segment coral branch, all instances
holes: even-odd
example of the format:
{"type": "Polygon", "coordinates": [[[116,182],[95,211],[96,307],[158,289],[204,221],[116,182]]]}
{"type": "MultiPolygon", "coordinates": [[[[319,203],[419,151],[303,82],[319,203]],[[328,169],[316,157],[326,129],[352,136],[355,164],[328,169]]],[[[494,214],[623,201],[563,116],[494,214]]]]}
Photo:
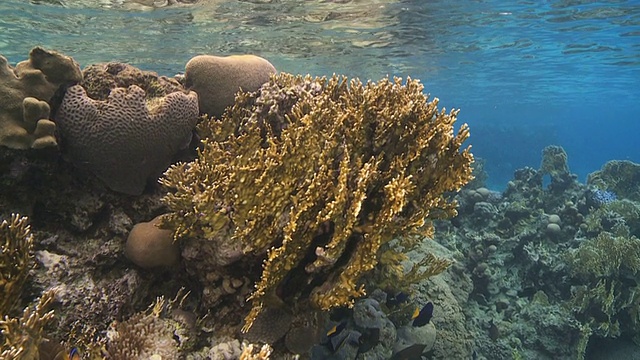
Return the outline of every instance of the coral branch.
{"type": "Polygon", "coordinates": [[[428,101],[419,82],[408,78],[404,85],[399,78],[363,83],[337,76],[327,79],[278,74],[255,93],[239,93],[235,104],[220,121],[213,119],[203,122],[200,129],[205,138],[204,147],[196,161],[171,167],[161,181],[173,190],[163,199],[173,212],[164,217],[164,226],[175,230],[175,237],[185,239],[185,254],[191,246],[201,259],[185,259],[199,273],[225,272],[223,268],[238,257],[229,255],[225,263],[219,254],[230,249],[242,248],[242,255],[263,261],[263,270],[250,297],[253,308],[246,320],[246,331],[263,307],[273,305],[272,299],[293,300],[307,296],[314,306],[321,309],[352,305],[353,299],[365,295],[361,277],[377,265],[383,246],[395,238],[414,233],[431,234],[434,228],[428,220],[456,215],[456,204],[445,194],[457,190],[471,179],[472,156],[469,148],[461,149],[470,132],[464,124],[456,135],[453,127],[458,111],[437,110],[438,99],[428,101]],[[201,254],[211,250],[211,256],[201,254]]]}

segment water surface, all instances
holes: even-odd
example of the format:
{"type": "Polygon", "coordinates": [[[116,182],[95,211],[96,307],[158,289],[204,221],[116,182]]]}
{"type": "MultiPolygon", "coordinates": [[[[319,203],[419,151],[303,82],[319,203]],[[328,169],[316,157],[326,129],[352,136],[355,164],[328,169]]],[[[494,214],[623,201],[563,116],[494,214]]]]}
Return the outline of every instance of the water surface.
{"type": "Polygon", "coordinates": [[[267,58],[281,71],[322,75],[335,73],[375,80],[387,75],[420,78],[426,84],[426,91],[439,98],[445,107],[463,108],[459,118],[470,125],[475,155],[485,158],[491,186],[500,189],[516,169],[525,166],[539,167],[541,149],[549,144],[562,145],[569,154],[571,170],[583,177],[610,159],[628,159],[640,163],[640,151],[636,144],[640,123],[640,4],[632,1],[419,1],[297,1],[293,0],[211,1],[193,5],[147,6],[115,0],[47,0],[35,1],[3,0],[0,4],[0,53],[14,63],[25,58],[32,46],[39,45],[58,50],[72,56],[84,66],[98,62],[117,60],[166,75],[182,72],[185,64],[193,55],[253,53],[267,58]]]}

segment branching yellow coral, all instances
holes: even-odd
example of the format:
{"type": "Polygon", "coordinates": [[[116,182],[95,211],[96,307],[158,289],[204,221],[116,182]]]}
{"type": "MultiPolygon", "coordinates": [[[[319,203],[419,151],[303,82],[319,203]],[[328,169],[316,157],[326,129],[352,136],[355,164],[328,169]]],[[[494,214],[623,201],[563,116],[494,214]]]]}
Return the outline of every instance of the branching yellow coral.
{"type": "Polygon", "coordinates": [[[272,348],[267,344],[263,345],[261,348],[256,351],[254,348],[254,344],[246,344],[248,345],[243,344],[242,352],[239,359],[242,360],[268,360],[272,352],[272,348]]]}
{"type": "Polygon", "coordinates": [[[14,306],[21,292],[28,275],[29,271],[34,265],[32,252],[33,244],[33,240],[26,217],[21,217],[16,214],[12,214],[10,219],[0,222],[0,295],[0,316],[7,315],[14,306]]]}
{"type": "Polygon", "coordinates": [[[53,311],[48,311],[48,307],[54,297],[54,292],[50,291],[43,294],[38,303],[32,307],[27,307],[20,318],[11,318],[7,316],[0,320],[0,333],[4,341],[0,345],[0,359],[26,360],[39,359],[39,352],[38,348],[44,336],[43,329],[53,317],[53,311]]]}
{"type": "Polygon", "coordinates": [[[635,279],[640,271],[640,239],[630,235],[617,235],[605,232],[601,232],[596,238],[587,240],[577,249],[569,250],[566,255],[566,260],[577,283],[583,283],[573,287],[571,303],[574,310],[578,316],[589,321],[589,326],[595,333],[604,337],[611,337],[620,336],[620,323],[631,323],[635,329],[639,324],[638,305],[640,300],[634,280],[629,283],[628,279],[635,279]]]}
{"type": "Polygon", "coordinates": [[[190,241],[216,241],[220,249],[230,248],[223,243],[240,244],[245,256],[264,256],[263,271],[250,298],[253,308],[246,320],[245,331],[272,295],[301,277],[299,293],[306,293],[312,304],[321,309],[351,305],[354,298],[364,295],[361,277],[377,265],[382,246],[397,237],[412,233],[432,234],[432,224],[424,220],[455,215],[455,203],[444,194],[457,190],[471,179],[472,154],[461,146],[470,133],[464,124],[456,135],[453,127],[458,111],[437,110],[438,99],[428,101],[419,82],[408,78],[405,84],[398,78],[366,83],[337,76],[327,79],[278,74],[256,94],[238,94],[235,106],[219,121],[210,119],[200,126],[205,137],[203,150],[194,162],[177,165],[168,170],[162,183],[173,189],[164,199],[173,212],[165,217],[164,226],[174,229],[177,238],[186,238],[190,241]]]}

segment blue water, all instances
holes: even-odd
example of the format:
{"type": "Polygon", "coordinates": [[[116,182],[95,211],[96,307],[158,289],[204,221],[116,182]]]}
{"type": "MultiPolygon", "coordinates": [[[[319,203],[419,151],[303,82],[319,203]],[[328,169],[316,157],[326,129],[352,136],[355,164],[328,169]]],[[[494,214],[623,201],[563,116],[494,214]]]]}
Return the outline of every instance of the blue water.
{"type": "Polygon", "coordinates": [[[485,159],[491,188],[502,189],[515,170],[524,166],[539,167],[541,150],[551,144],[563,146],[568,153],[571,170],[583,180],[588,173],[598,169],[608,160],[625,159],[640,162],[640,150],[637,144],[640,125],[640,1],[562,1],[396,1],[386,0],[346,2],[285,0],[217,1],[182,7],[146,8],[114,0],[3,0],[0,4],[0,53],[13,63],[24,59],[33,46],[40,45],[71,55],[84,66],[98,62],[117,60],[166,75],[181,72],[189,58],[201,53],[218,54],[254,53],[269,59],[279,70],[296,73],[329,74],[333,72],[375,80],[387,75],[409,76],[422,79],[429,93],[441,99],[441,106],[461,108],[460,121],[470,123],[474,154],[485,159]]]}

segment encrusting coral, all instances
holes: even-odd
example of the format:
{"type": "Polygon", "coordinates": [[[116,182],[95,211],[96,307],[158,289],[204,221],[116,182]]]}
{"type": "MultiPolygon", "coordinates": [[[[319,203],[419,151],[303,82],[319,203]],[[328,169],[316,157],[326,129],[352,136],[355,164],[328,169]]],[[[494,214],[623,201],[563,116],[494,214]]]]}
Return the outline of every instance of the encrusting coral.
{"type": "Polygon", "coordinates": [[[131,65],[118,62],[108,62],[110,63],[95,64],[88,66],[83,69],[83,80],[80,85],[85,89],[89,97],[96,100],[106,100],[111,91],[116,88],[127,88],[132,85],[137,85],[145,91],[147,99],[162,97],[174,92],[183,90],[182,85],[175,79],[164,76],[160,76],[154,72],[141,70],[131,65]]]}
{"type": "Polygon", "coordinates": [[[12,214],[10,219],[4,220],[0,223],[0,295],[0,316],[7,315],[12,308],[14,308],[23,288],[30,270],[34,266],[33,253],[33,239],[26,217],[21,217],[16,214],[12,214]]]}
{"type": "Polygon", "coordinates": [[[324,310],[353,304],[353,299],[365,295],[362,277],[373,269],[393,238],[398,238],[396,249],[408,249],[425,236],[433,235],[431,220],[456,215],[456,203],[447,196],[448,192],[457,191],[472,178],[470,148],[461,149],[470,132],[464,124],[456,134],[453,126],[459,111],[446,112],[437,108],[438,100],[428,101],[418,80],[409,79],[404,83],[398,78],[365,83],[336,76],[329,79],[297,76],[282,73],[275,76],[256,93],[238,93],[234,107],[227,111],[220,121],[213,119],[203,122],[201,128],[206,140],[197,160],[172,166],[161,181],[173,190],[163,198],[172,211],[165,217],[163,226],[174,229],[176,238],[183,239],[185,263],[201,274],[224,274],[224,267],[242,258],[263,262],[263,270],[250,297],[252,308],[246,318],[243,330],[247,331],[263,308],[298,299],[308,299],[313,307],[324,310]]]}
{"type": "Polygon", "coordinates": [[[185,148],[189,145],[198,116],[197,94],[193,92],[175,92],[149,103],[145,102],[145,91],[134,84],[128,88],[114,88],[106,101],[95,100],[88,97],[83,87],[78,85],[68,88],[55,119],[63,140],[63,152],[76,166],[91,171],[111,189],[125,194],[138,195],[142,193],[149,179],[160,175],[169,165],[173,156],[180,150],[185,148]]]}
{"type": "Polygon", "coordinates": [[[55,123],[48,119],[50,111],[48,103],[61,85],[76,83],[82,81],[82,74],[78,64],[71,58],[56,52],[37,47],[29,53],[29,60],[18,63],[15,68],[10,67],[6,58],[0,56],[0,145],[18,149],[43,148],[57,145],[54,133],[55,123]]]}

